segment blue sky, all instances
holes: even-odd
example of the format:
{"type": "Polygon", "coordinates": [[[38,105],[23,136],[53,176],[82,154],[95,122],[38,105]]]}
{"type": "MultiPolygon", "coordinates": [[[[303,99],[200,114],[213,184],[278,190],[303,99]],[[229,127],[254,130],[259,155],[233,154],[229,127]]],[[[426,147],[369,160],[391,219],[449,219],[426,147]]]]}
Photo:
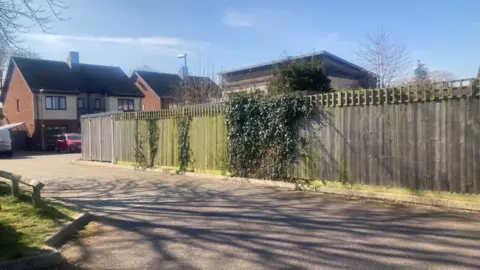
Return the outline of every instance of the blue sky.
{"type": "Polygon", "coordinates": [[[177,72],[183,62],[175,57],[179,53],[188,52],[188,64],[191,72],[204,75],[223,70],[276,60],[285,54],[290,56],[315,51],[326,50],[354,63],[358,63],[356,52],[367,31],[381,27],[393,32],[396,40],[405,44],[413,62],[419,59],[428,65],[429,69],[449,71],[459,78],[475,76],[480,62],[480,1],[450,0],[395,1],[353,0],[338,1],[304,0],[288,1],[278,0],[234,1],[184,0],[180,1],[156,0],[65,0],[70,9],[64,11],[64,17],[70,17],[68,21],[54,21],[51,35],[35,29],[22,35],[25,44],[37,52],[45,59],[64,60],[69,50],[77,50],[80,54],[80,62],[120,66],[127,72],[146,65],[162,72],[177,72]]]}

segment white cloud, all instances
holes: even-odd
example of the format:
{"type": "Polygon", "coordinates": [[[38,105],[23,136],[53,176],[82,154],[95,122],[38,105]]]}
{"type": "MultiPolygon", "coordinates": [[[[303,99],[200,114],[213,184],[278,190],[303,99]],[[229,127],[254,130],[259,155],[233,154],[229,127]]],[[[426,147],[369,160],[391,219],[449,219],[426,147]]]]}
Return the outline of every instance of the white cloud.
{"type": "Polygon", "coordinates": [[[255,16],[252,14],[241,12],[229,10],[230,11],[226,11],[222,19],[222,23],[228,26],[233,27],[251,27],[255,26],[255,16]]]}
{"type": "Polygon", "coordinates": [[[140,45],[165,46],[177,46],[181,45],[185,42],[179,38],[173,37],[163,37],[159,36],[147,37],[120,37],[98,36],[75,36],[69,35],[47,34],[41,33],[43,34],[25,34],[23,37],[27,39],[31,39],[54,43],[58,42],[67,41],[76,41],[99,42],[104,42],[125,44],[140,45]]]}
{"type": "Polygon", "coordinates": [[[50,44],[61,45],[72,45],[77,42],[98,43],[107,43],[131,46],[138,46],[156,48],[161,48],[171,52],[184,51],[189,51],[195,49],[204,49],[209,45],[204,42],[190,41],[175,37],[154,36],[140,37],[136,37],[122,36],[118,37],[106,36],[79,36],[69,35],[51,34],[41,33],[39,34],[24,34],[22,37],[27,40],[34,41],[38,41],[50,44]]]}
{"type": "Polygon", "coordinates": [[[63,61],[69,51],[78,51],[80,54],[81,62],[92,64],[120,66],[127,71],[139,66],[148,65],[158,70],[165,72],[177,72],[183,62],[175,57],[181,53],[188,53],[190,63],[201,55],[208,52],[210,44],[202,41],[185,39],[179,37],[159,36],[144,36],[140,37],[126,36],[104,36],[82,35],[70,35],[39,33],[26,33],[21,36],[24,42],[24,46],[30,48],[39,54],[42,58],[60,61],[63,61]]]}

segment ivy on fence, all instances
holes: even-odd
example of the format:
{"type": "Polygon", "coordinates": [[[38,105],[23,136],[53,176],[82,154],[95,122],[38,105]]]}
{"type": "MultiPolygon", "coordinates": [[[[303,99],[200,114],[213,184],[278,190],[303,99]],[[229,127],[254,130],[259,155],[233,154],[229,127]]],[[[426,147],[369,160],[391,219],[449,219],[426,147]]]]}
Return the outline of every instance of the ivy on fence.
{"type": "Polygon", "coordinates": [[[158,151],[158,142],[159,136],[157,124],[157,120],[155,119],[149,119],[147,120],[148,132],[148,141],[150,153],[149,158],[149,167],[153,168],[155,164],[155,159],[157,155],[158,151]]]}
{"type": "Polygon", "coordinates": [[[134,147],[135,167],[140,169],[153,168],[155,165],[155,159],[158,153],[158,140],[159,136],[157,124],[157,119],[146,119],[147,129],[147,137],[142,137],[139,126],[140,122],[144,120],[135,119],[135,142],[134,147]],[[144,146],[146,140],[148,144],[148,152],[144,146]]]}
{"type": "Polygon", "coordinates": [[[191,116],[187,115],[183,115],[185,116],[181,116],[178,120],[178,138],[179,168],[180,166],[179,171],[182,172],[186,171],[190,160],[190,155],[189,157],[190,150],[188,134],[190,124],[191,120],[191,116]]]}
{"type": "Polygon", "coordinates": [[[233,176],[263,178],[276,180],[288,178],[293,167],[297,149],[297,130],[296,123],[299,118],[310,116],[312,109],[308,102],[303,98],[293,94],[274,97],[266,97],[260,94],[248,93],[233,96],[227,103],[225,112],[227,124],[227,136],[229,143],[229,170],[233,176]]]}
{"type": "Polygon", "coordinates": [[[139,129],[139,120],[135,118],[135,125],[134,146],[134,152],[135,168],[146,169],[148,166],[146,151],[145,152],[144,146],[143,139],[140,134],[139,129]]]}

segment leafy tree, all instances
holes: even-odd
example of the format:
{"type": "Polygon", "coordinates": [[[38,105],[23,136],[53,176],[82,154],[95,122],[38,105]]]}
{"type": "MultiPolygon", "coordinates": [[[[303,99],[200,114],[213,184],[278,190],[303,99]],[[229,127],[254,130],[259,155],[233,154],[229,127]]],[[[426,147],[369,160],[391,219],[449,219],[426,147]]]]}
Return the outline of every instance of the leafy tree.
{"type": "Polygon", "coordinates": [[[414,72],[415,79],[415,83],[420,84],[431,82],[430,81],[429,71],[426,65],[419,60],[417,60],[417,66],[414,72]]]}
{"type": "Polygon", "coordinates": [[[297,91],[313,90],[314,91],[327,92],[332,91],[330,84],[331,82],[324,70],[322,63],[317,60],[299,60],[295,61],[289,61],[287,65],[279,69],[274,76],[270,86],[269,92],[274,94],[285,93],[289,93],[297,91]]]}

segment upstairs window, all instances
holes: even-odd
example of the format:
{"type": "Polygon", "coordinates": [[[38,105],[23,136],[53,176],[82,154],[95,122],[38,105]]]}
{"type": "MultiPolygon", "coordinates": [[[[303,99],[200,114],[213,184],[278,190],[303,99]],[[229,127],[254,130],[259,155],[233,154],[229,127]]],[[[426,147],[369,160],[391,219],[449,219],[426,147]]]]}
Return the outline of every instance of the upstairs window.
{"type": "Polygon", "coordinates": [[[84,107],[84,99],[82,98],[77,98],[77,109],[83,109],[84,107]]]}
{"type": "Polygon", "coordinates": [[[95,109],[101,109],[101,99],[97,99],[99,98],[95,99],[95,109]]]}
{"type": "Polygon", "coordinates": [[[62,96],[46,96],[45,99],[45,109],[48,110],[66,110],[66,97],[62,96]]]}
{"type": "Polygon", "coordinates": [[[132,99],[118,99],[118,110],[121,111],[134,111],[134,100],[132,99]]]}

